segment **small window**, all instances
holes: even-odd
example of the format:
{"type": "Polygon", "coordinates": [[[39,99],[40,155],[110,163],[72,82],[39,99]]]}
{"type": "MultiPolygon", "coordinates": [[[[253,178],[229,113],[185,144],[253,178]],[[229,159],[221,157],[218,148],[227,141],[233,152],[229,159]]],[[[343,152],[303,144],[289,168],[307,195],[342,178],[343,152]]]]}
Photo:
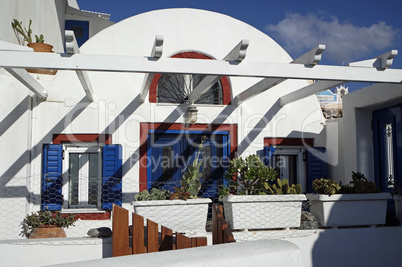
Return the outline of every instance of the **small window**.
{"type": "Polygon", "coordinates": [[[63,164],[63,187],[64,203],[63,208],[66,209],[89,208],[99,208],[101,203],[101,168],[102,164],[101,159],[101,151],[100,147],[73,147],[65,146],[65,154],[63,164]]]}
{"type": "Polygon", "coordinates": [[[305,178],[305,170],[306,168],[304,158],[304,154],[305,150],[304,147],[286,147],[276,146],[271,165],[277,169],[278,175],[280,179],[286,179],[292,184],[300,184],[304,190],[306,185],[305,178]]]}

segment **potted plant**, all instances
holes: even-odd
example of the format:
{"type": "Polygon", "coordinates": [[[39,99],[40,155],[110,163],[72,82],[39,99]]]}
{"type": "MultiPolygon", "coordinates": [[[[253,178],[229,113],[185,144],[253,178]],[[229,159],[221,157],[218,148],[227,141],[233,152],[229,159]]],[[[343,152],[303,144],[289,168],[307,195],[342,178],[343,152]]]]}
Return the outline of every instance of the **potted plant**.
{"type": "MultiPolygon", "coordinates": [[[[38,35],[34,35],[36,43],[32,41],[32,32],[31,28],[32,20],[30,19],[29,23],[28,28],[22,26],[22,22],[21,22],[13,18],[11,25],[17,38],[20,45],[24,45],[26,41],[28,47],[30,47],[36,52],[46,52],[53,53],[53,46],[44,42],[44,38],[43,34],[38,35]]],[[[57,70],[37,69],[27,69],[28,72],[35,73],[55,75],[57,72],[57,70]]]]}
{"type": "Polygon", "coordinates": [[[290,185],[286,179],[281,180],[277,178],[277,173],[274,168],[265,166],[257,155],[250,155],[244,159],[240,157],[232,160],[225,174],[225,178],[227,185],[222,188],[220,194],[220,198],[224,206],[226,221],[233,230],[252,229],[268,229],[298,227],[300,226],[300,222],[302,201],[307,199],[301,194],[302,190],[301,185],[290,185]],[[277,184],[272,184],[275,180],[277,184]]]}
{"type": "Polygon", "coordinates": [[[73,214],[63,216],[60,212],[57,212],[45,211],[42,210],[37,212],[27,215],[23,221],[24,230],[24,234],[30,239],[39,238],[57,238],[66,237],[66,234],[63,228],[67,228],[72,225],[73,227],[76,220],[73,214]]]}
{"type": "Polygon", "coordinates": [[[310,211],[318,220],[322,227],[355,226],[372,225],[385,224],[387,205],[387,200],[392,196],[388,193],[381,193],[381,190],[376,186],[374,182],[368,181],[364,175],[358,172],[352,172],[352,180],[349,185],[340,185],[332,180],[322,178],[313,181],[313,190],[319,194],[307,194],[307,198],[310,202],[310,211]]]}
{"type": "Polygon", "coordinates": [[[176,187],[174,192],[162,189],[153,188],[149,191],[145,190],[140,193],[135,195],[135,199],[132,203],[135,213],[173,230],[177,232],[194,233],[198,233],[205,232],[208,210],[208,206],[212,201],[208,198],[198,198],[198,194],[201,188],[201,184],[200,179],[203,175],[199,171],[202,165],[202,160],[199,160],[204,138],[199,146],[199,152],[191,165],[189,165],[188,170],[183,176],[180,182],[181,187],[176,187]]]}

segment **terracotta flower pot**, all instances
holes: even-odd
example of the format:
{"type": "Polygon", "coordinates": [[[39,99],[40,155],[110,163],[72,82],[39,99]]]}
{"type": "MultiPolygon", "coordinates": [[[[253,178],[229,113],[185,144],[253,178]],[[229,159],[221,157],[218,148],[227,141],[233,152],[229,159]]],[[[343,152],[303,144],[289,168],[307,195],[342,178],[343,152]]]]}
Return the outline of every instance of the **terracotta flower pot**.
{"type": "MultiPolygon", "coordinates": [[[[31,48],[33,48],[34,52],[44,52],[53,53],[52,48],[53,50],[53,46],[49,44],[43,43],[28,43],[27,46],[31,48]]],[[[57,70],[45,69],[27,69],[28,72],[33,73],[43,74],[54,75],[57,73],[57,70]]]]}
{"type": "Polygon", "coordinates": [[[29,239],[46,238],[61,238],[66,237],[66,234],[64,230],[58,226],[56,225],[41,225],[33,230],[29,236],[29,239]]]}

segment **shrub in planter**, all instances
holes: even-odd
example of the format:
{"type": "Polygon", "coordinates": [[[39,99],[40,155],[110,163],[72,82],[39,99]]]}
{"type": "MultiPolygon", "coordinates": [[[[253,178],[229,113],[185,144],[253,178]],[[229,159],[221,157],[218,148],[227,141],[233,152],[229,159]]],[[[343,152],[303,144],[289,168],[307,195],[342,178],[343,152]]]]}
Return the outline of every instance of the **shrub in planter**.
{"type": "Polygon", "coordinates": [[[371,225],[384,224],[386,219],[387,200],[391,197],[389,193],[380,193],[381,190],[376,186],[374,182],[368,181],[364,175],[358,172],[352,172],[352,180],[349,185],[340,185],[332,180],[320,179],[313,181],[313,188],[319,194],[307,194],[307,198],[310,202],[311,213],[315,216],[323,227],[353,226],[366,225],[371,225]]]}
{"type": "Polygon", "coordinates": [[[202,144],[206,138],[203,138],[199,147],[199,152],[191,165],[189,165],[188,170],[183,176],[180,182],[181,187],[176,187],[174,192],[161,189],[152,188],[149,193],[146,189],[140,193],[135,195],[135,200],[132,204],[134,208],[134,212],[140,215],[175,231],[188,233],[205,232],[205,228],[208,214],[208,205],[213,201],[205,198],[198,198],[198,194],[201,188],[200,178],[202,177],[202,173],[199,171],[202,165],[202,160],[198,160],[203,147],[202,144]]]}
{"type": "Polygon", "coordinates": [[[244,159],[240,158],[233,159],[230,163],[229,167],[225,174],[225,178],[227,186],[222,188],[220,192],[220,198],[224,204],[225,216],[226,220],[232,229],[236,230],[247,229],[268,229],[279,228],[300,227],[300,221],[302,201],[306,199],[305,196],[300,194],[302,190],[301,185],[290,185],[286,179],[281,180],[277,178],[277,174],[274,168],[265,166],[257,155],[251,155],[244,159]]]}
{"type": "Polygon", "coordinates": [[[26,217],[23,221],[24,230],[24,234],[30,238],[48,238],[67,237],[63,229],[63,228],[67,228],[70,226],[74,226],[76,220],[73,214],[63,216],[60,212],[44,211],[42,210],[26,216],[26,217]]]}

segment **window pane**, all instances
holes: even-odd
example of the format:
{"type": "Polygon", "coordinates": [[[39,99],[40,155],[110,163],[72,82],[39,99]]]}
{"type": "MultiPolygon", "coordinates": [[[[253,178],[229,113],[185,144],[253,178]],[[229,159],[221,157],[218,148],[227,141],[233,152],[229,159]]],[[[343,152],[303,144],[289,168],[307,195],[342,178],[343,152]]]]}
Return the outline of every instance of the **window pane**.
{"type": "Polygon", "coordinates": [[[74,153],[70,153],[69,158],[69,197],[68,199],[69,205],[78,205],[78,195],[79,183],[78,179],[79,175],[79,168],[80,170],[79,163],[79,154],[74,153]]]}
{"type": "Polygon", "coordinates": [[[173,177],[173,167],[174,169],[173,162],[173,147],[171,146],[164,146],[162,149],[162,174],[160,178],[158,180],[162,182],[163,181],[172,181],[173,177]]]}
{"type": "Polygon", "coordinates": [[[99,176],[98,169],[99,171],[98,160],[98,154],[96,153],[93,153],[89,154],[89,166],[88,195],[88,204],[97,206],[98,202],[99,182],[99,176]]]}

